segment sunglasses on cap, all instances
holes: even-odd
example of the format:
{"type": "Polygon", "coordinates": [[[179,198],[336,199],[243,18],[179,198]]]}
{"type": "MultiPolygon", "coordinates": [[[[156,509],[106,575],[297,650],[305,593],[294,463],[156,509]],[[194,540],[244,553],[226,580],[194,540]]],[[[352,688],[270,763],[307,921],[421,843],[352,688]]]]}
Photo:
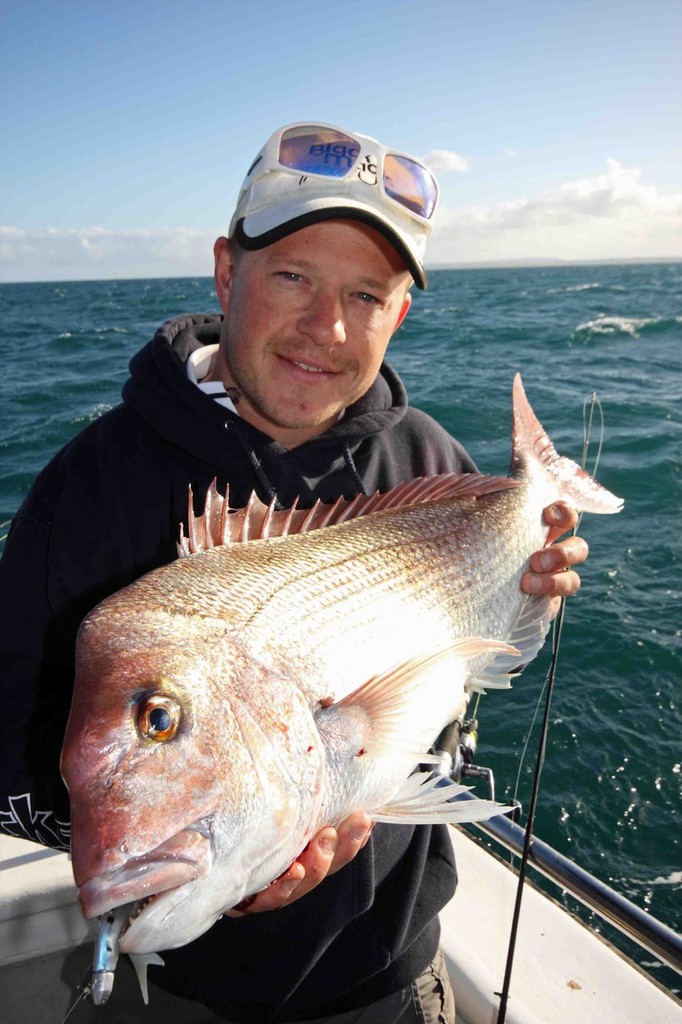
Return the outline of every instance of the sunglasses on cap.
{"type": "Polygon", "coordinates": [[[388,201],[396,204],[413,217],[422,222],[430,222],[438,201],[438,185],[433,175],[425,165],[412,157],[388,149],[372,138],[354,134],[330,125],[320,124],[295,124],[275,133],[250,169],[249,175],[262,159],[263,165],[257,168],[260,174],[274,167],[300,175],[341,180],[352,176],[372,185],[376,184],[388,201]]]}

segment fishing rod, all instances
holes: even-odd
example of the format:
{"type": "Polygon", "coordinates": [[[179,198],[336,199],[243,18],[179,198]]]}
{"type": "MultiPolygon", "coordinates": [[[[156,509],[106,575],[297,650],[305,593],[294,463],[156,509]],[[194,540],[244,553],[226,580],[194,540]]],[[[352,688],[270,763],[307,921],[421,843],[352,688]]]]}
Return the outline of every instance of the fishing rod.
{"type": "Polygon", "coordinates": [[[501,999],[496,1024],[505,1024],[516,945],[524,885],[532,843],[534,823],[539,791],[540,778],[545,758],[549,721],[549,716],[555,681],[560,639],[563,625],[566,598],[562,598],[555,624],[552,658],[547,678],[545,703],[538,751],[528,808],[524,842],[518,876],[517,887],[504,978],[501,992],[494,992],[501,999]]]}
{"type": "MultiPolygon", "coordinates": [[[[523,890],[532,843],[534,822],[539,790],[540,776],[545,756],[551,701],[554,685],[560,638],[566,600],[562,598],[555,622],[552,660],[546,682],[546,697],[540,736],[540,740],[527,816],[527,821],[517,887],[504,977],[501,991],[493,993],[501,999],[496,1024],[505,1024],[517,938],[523,890]]],[[[484,778],[487,782],[489,799],[495,800],[495,787],[493,769],[473,764],[478,734],[478,720],[474,718],[465,721],[460,717],[444,729],[434,746],[434,753],[441,757],[440,773],[457,781],[465,777],[484,778]]],[[[515,798],[512,802],[512,819],[518,822],[522,806],[515,798]]]]}
{"type": "MultiPolygon", "coordinates": [[[[563,629],[565,612],[565,598],[562,597],[554,623],[552,656],[544,687],[545,701],[524,837],[502,989],[494,994],[501,999],[496,1024],[505,1024],[508,1006],[523,892],[533,841],[533,832],[538,799],[541,774],[545,759],[550,712],[555,683],[560,641],[563,629]]],[[[435,745],[435,753],[441,757],[440,773],[459,781],[464,777],[484,778],[487,782],[490,800],[495,800],[495,783],[492,769],[474,764],[478,735],[478,722],[476,716],[479,694],[472,718],[466,721],[462,718],[457,719],[443,730],[435,745]]],[[[595,408],[599,410],[601,421],[600,439],[593,472],[595,475],[600,459],[603,441],[603,413],[598,397],[594,392],[583,404],[583,441],[582,468],[586,465],[595,408]],[[587,424],[585,420],[588,401],[590,405],[587,424]]],[[[537,714],[536,708],[524,746],[512,801],[512,819],[518,822],[522,806],[517,798],[521,769],[537,714]]],[[[576,535],[582,516],[580,514],[572,533],[576,535]]]]}
{"type": "MultiPolygon", "coordinates": [[[[563,629],[565,612],[565,598],[562,597],[554,624],[552,657],[546,680],[545,701],[537,754],[528,808],[523,847],[518,875],[516,894],[503,982],[501,991],[493,993],[501,999],[496,1024],[505,1024],[507,1013],[524,886],[533,839],[533,833],[539,790],[541,774],[545,759],[551,704],[554,690],[560,642],[563,629]]],[[[598,407],[601,417],[600,441],[595,462],[595,474],[599,462],[603,440],[603,413],[596,393],[592,393],[588,421],[585,425],[586,401],[583,405],[583,444],[582,465],[585,469],[593,422],[594,408],[598,407]]],[[[574,537],[580,523],[580,515],[573,531],[574,537]]]]}

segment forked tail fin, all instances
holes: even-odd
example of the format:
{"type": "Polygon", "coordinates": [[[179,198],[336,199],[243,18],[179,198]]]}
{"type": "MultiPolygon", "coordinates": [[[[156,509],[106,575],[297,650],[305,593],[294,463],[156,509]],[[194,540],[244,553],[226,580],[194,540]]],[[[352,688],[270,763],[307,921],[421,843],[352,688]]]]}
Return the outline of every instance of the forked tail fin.
{"type": "Polygon", "coordinates": [[[554,481],[563,499],[574,505],[578,511],[607,514],[619,512],[623,506],[623,500],[613,494],[594,480],[587,472],[571,459],[561,456],[557,453],[549,437],[538,420],[526,396],[520,374],[516,373],[513,384],[513,439],[511,476],[523,476],[532,462],[542,466],[546,474],[554,481]]]}

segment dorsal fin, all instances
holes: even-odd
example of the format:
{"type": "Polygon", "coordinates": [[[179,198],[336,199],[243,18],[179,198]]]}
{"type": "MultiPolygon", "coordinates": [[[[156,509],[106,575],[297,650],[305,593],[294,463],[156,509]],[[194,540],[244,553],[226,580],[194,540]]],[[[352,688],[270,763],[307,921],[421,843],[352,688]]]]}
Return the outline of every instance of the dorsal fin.
{"type": "Polygon", "coordinates": [[[475,473],[463,474],[447,473],[413,480],[398,486],[385,493],[376,492],[371,495],[360,495],[352,499],[339,498],[332,504],[324,504],[319,500],[308,510],[297,509],[296,501],[290,510],[275,510],[274,501],[269,505],[263,504],[254,491],[244,509],[232,509],[229,504],[229,484],[224,498],[218,493],[215,478],[208,489],[203,514],[196,517],[193,506],[193,491],[189,488],[187,537],[181,523],[178,555],[182,557],[220,545],[298,534],[341,523],[380,511],[445,499],[473,500],[481,496],[518,486],[516,481],[503,477],[493,477],[475,473]]]}

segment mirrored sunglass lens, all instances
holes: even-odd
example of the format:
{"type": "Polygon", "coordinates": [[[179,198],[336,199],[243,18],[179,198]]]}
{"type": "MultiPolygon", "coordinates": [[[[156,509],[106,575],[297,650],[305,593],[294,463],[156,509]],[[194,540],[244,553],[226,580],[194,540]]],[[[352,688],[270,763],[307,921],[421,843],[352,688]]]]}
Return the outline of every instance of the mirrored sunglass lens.
{"type": "Polygon", "coordinates": [[[427,220],[432,216],[437,201],[437,188],[435,180],[429,171],[409,158],[388,154],[384,161],[384,186],[387,194],[408,209],[427,220]]]}
{"type": "Polygon", "coordinates": [[[353,166],[359,154],[359,146],[352,138],[336,130],[312,125],[289,129],[282,135],[279,148],[279,162],[284,166],[303,172],[338,177],[344,176],[353,166]]]}

